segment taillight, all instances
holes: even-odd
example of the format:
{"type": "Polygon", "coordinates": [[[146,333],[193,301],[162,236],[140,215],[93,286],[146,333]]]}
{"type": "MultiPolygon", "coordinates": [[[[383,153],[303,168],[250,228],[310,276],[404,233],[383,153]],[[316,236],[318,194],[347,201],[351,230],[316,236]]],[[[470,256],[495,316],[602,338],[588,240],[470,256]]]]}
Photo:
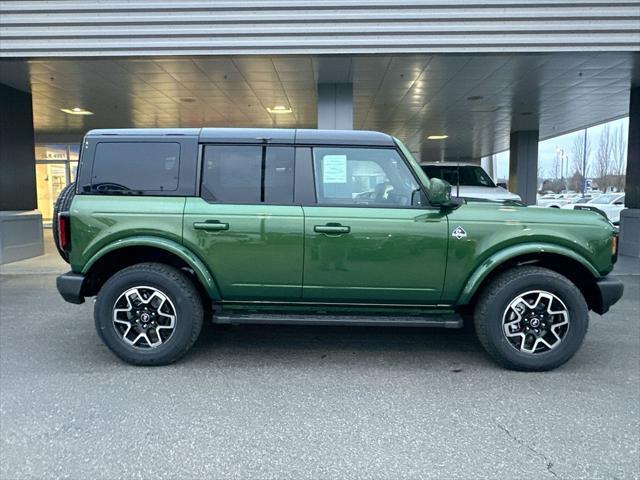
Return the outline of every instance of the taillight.
{"type": "Polygon", "coordinates": [[[70,249],[71,245],[70,217],[68,212],[65,212],[58,214],[58,236],[59,244],[61,249],[67,251],[70,249]]]}
{"type": "Polygon", "coordinates": [[[618,236],[617,234],[612,237],[611,251],[612,257],[612,261],[615,263],[617,261],[618,251],[618,236]]]}

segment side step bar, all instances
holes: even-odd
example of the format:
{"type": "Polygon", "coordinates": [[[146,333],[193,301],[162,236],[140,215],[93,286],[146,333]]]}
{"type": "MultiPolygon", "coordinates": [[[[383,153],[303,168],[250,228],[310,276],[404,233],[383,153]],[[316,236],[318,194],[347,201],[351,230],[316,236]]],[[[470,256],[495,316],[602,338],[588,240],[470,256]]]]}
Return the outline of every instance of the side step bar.
{"type": "Polygon", "coordinates": [[[286,314],[263,314],[259,313],[243,314],[221,314],[213,316],[213,323],[238,325],[243,324],[273,324],[296,325],[338,325],[361,326],[396,326],[421,327],[461,328],[463,324],[462,318],[457,314],[449,314],[422,316],[389,316],[343,315],[326,315],[322,314],[314,315],[286,314]]]}

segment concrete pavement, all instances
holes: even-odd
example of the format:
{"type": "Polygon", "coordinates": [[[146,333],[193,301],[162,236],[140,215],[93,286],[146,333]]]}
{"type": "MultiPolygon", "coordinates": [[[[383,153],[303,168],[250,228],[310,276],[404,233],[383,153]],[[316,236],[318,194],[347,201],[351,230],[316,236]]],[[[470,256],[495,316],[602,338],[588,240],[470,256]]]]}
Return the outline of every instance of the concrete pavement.
{"type": "Polygon", "coordinates": [[[640,324],[640,275],[622,274],[627,290],[624,299],[603,318],[595,314],[583,348],[567,365],[553,372],[537,374],[511,372],[498,368],[487,358],[470,330],[330,327],[206,327],[194,350],[175,366],[138,369],[119,362],[102,344],[93,329],[91,300],[80,307],[64,303],[55,290],[53,272],[34,263],[0,269],[0,479],[37,478],[108,479],[119,478],[289,478],[293,479],[344,478],[637,478],[640,474],[640,324]]]}

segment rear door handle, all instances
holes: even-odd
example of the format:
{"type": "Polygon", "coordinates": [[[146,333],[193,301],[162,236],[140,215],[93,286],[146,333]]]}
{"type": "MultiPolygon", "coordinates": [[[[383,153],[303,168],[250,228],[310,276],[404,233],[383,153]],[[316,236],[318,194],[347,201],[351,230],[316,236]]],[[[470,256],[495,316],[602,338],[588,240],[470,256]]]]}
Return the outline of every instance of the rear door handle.
{"type": "Polygon", "coordinates": [[[318,225],[314,226],[314,232],[318,233],[335,234],[345,234],[350,233],[350,226],[345,226],[338,224],[327,224],[325,225],[318,225]]]}
{"type": "Polygon", "coordinates": [[[229,230],[229,224],[220,222],[216,220],[214,221],[198,222],[194,222],[193,225],[194,229],[198,230],[213,231],[224,231],[229,230]]]}

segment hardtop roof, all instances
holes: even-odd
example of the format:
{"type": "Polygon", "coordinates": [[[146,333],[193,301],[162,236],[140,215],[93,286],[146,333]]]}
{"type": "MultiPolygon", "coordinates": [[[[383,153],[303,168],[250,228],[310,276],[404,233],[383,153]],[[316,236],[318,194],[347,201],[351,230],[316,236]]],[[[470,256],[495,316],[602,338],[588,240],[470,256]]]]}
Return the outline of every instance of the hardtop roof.
{"type": "Polygon", "coordinates": [[[87,132],[87,137],[108,136],[143,136],[147,137],[160,136],[197,136],[200,143],[255,143],[266,142],[270,144],[326,145],[384,146],[394,146],[394,141],[392,136],[380,132],[355,130],[288,129],[249,128],[147,128],[143,129],[97,129],[87,132]]]}

